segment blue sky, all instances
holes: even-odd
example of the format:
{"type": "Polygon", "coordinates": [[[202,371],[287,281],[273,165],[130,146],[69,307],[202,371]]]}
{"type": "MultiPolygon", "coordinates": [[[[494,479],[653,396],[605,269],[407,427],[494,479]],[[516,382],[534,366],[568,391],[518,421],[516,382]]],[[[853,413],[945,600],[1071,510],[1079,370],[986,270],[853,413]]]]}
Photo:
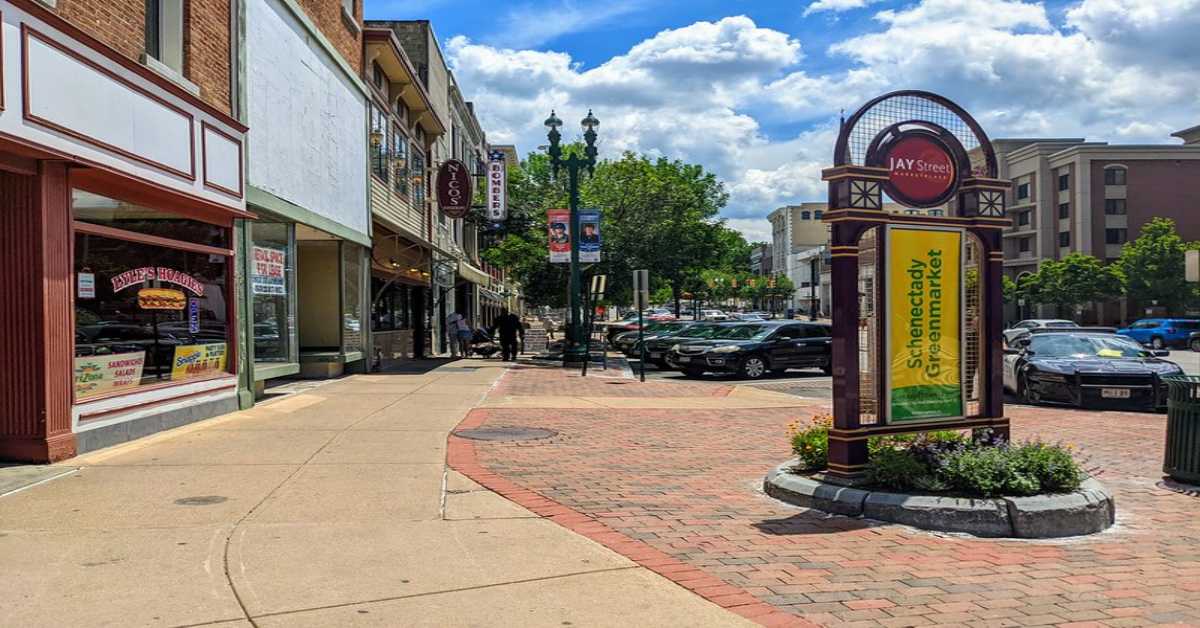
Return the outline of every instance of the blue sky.
{"type": "Polygon", "coordinates": [[[365,0],[367,19],[430,19],[465,94],[473,100],[492,143],[515,143],[524,154],[544,142],[540,122],[553,106],[568,123],[582,117],[590,106],[601,120],[602,156],[630,150],[702,163],[724,180],[732,196],[724,214],[732,225],[758,240],[770,233],[765,214],[785,203],[823,199],[819,171],[827,163],[839,109],[853,110],[866,99],[891,89],[916,88],[942,92],[972,111],[992,137],[1079,136],[1115,142],[1166,143],[1171,131],[1200,124],[1200,0],[755,0],[736,2],[709,0],[612,0],[594,1],[365,0]]]}

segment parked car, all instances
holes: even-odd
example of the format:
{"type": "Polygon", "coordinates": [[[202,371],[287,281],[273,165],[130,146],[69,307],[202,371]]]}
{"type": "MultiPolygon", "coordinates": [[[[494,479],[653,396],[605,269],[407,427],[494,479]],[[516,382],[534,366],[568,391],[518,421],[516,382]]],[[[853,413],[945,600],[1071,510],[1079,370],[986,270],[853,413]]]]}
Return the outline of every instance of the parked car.
{"type": "Polygon", "coordinates": [[[1138,342],[1156,349],[1162,349],[1175,346],[1183,346],[1190,341],[1191,332],[1200,330],[1200,320],[1171,318],[1149,318],[1138,320],[1126,328],[1118,329],[1117,333],[1130,338],[1138,342]]]}
{"type": "MultiPolygon", "coordinates": [[[[645,341],[647,361],[663,368],[671,368],[666,359],[667,353],[674,345],[682,341],[699,340],[710,337],[728,324],[713,322],[692,322],[685,328],[672,334],[659,336],[645,341]]],[[[635,347],[635,351],[640,354],[640,348],[635,347]]]]}
{"type": "Polygon", "coordinates": [[[832,373],[832,336],[830,326],[818,323],[779,321],[729,325],[719,330],[708,339],[679,341],[667,354],[667,363],[693,378],[707,372],[733,373],[748,379],[762,378],[767,372],[782,373],[791,368],[819,368],[827,374],[832,373]]]}
{"type": "Polygon", "coordinates": [[[705,321],[715,321],[717,322],[730,320],[730,316],[722,311],[713,309],[705,309],[701,311],[701,319],[705,321]]]}
{"type": "Polygon", "coordinates": [[[1005,344],[1010,344],[1012,340],[1031,329],[1048,328],[1079,328],[1078,324],[1072,321],[1063,319],[1027,319],[1019,322],[1008,329],[1001,331],[1005,344]]]}
{"type": "MultiPolygon", "coordinates": [[[[665,335],[670,335],[696,323],[685,321],[665,321],[663,322],[653,322],[646,325],[641,334],[644,339],[651,339],[665,335]]],[[[635,357],[639,335],[639,330],[618,333],[613,339],[612,344],[613,348],[629,357],[635,357]]]]}
{"type": "Polygon", "coordinates": [[[1161,358],[1169,353],[1164,350],[1148,350],[1128,337],[1114,333],[1112,329],[1084,328],[1069,330],[1044,328],[1033,330],[1015,339],[1012,346],[1005,350],[1003,374],[1004,387],[1025,402],[1062,404],[1080,407],[1115,407],[1125,409],[1153,410],[1165,407],[1168,388],[1161,378],[1167,375],[1183,374],[1179,365],[1161,358]]]}
{"type": "Polygon", "coordinates": [[[735,313],[731,315],[734,320],[745,322],[758,322],[767,320],[767,318],[757,313],[735,313]]]}

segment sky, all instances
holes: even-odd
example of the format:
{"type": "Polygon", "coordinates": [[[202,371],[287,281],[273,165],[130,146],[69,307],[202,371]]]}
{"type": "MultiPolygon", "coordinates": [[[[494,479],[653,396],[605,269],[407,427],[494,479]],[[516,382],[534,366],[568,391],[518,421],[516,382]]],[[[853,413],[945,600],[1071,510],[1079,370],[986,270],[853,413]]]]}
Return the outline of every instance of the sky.
{"type": "Polygon", "coordinates": [[[522,156],[547,142],[542,124],[552,107],[565,122],[564,140],[581,137],[577,123],[591,107],[599,121],[601,157],[616,157],[626,150],[702,164],[723,181],[731,197],[722,217],[752,240],[770,240],[769,212],[785,204],[826,200],[820,170],[830,164],[839,115],[853,113],[865,100],[894,89],[925,89],[945,95],[971,112],[990,137],[1084,137],[1091,141],[1151,144],[1178,143],[1172,132],[1200,124],[1200,0],[744,0],[739,2],[708,0],[364,0],[367,19],[429,19],[466,97],[473,101],[490,144],[516,144],[522,156]]]}

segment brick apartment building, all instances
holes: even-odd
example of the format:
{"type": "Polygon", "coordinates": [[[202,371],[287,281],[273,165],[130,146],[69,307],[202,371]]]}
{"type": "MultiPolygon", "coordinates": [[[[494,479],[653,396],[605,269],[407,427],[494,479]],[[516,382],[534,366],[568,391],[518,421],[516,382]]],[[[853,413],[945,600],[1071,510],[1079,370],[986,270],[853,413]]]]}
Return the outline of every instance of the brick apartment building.
{"type": "MultiPolygon", "coordinates": [[[[1109,262],[1118,258],[1123,244],[1138,237],[1141,227],[1155,217],[1172,218],[1184,240],[1200,240],[1200,126],[1174,133],[1184,144],[1140,145],[1118,145],[1071,138],[1000,139],[995,141],[1000,177],[1013,181],[1007,210],[1013,225],[1004,231],[1005,274],[1014,279],[1035,271],[1043,260],[1059,259],[1073,252],[1081,252],[1109,262]]],[[[1115,325],[1141,316],[1145,304],[1131,304],[1123,300],[1090,307],[1084,314],[1085,321],[1115,325]]],[[[1054,316],[1053,307],[1027,305],[1021,312],[1016,304],[1010,304],[1005,315],[1010,319],[1028,316],[1054,316]]]]}

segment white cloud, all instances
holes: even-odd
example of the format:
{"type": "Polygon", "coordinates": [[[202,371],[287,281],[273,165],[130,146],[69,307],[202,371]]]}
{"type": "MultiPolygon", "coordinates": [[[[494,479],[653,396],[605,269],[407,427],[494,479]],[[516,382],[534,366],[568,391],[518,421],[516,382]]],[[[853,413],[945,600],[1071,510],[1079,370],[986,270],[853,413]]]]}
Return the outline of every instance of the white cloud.
{"type": "Polygon", "coordinates": [[[647,4],[646,0],[612,0],[602,3],[593,3],[570,0],[554,3],[524,3],[513,5],[499,17],[495,34],[488,38],[488,43],[499,46],[517,48],[540,46],[561,36],[583,30],[602,26],[614,20],[644,9],[647,4]]]}
{"type": "Polygon", "coordinates": [[[842,12],[865,7],[882,0],[816,0],[805,9],[803,15],[807,16],[813,13],[825,11],[834,12],[842,12]]]}
{"type": "MultiPolygon", "coordinates": [[[[743,15],[661,31],[595,68],[584,68],[565,53],[511,49],[454,37],[446,47],[458,79],[475,102],[490,140],[532,150],[546,141],[541,123],[552,107],[567,121],[566,140],[578,136],[576,122],[591,106],[601,121],[602,156],[629,150],[701,163],[724,179],[732,197],[725,213],[732,225],[759,239],[769,228],[765,215],[780,205],[825,197],[819,171],[830,163],[838,110],[850,112],[871,96],[894,89],[917,88],[943,93],[972,112],[992,137],[1073,136],[1124,142],[1169,142],[1168,131],[1200,124],[1200,85],[1193,66],[1200,53],[1200,0],[1081,0],[1063,13],[1064,26],[1056,26],[1042,3],[1018,0],[923,0],[875,13],[875,28],[831,45],[829,57],[845,61],[841,70],[816,71],[805,65],[801,42],[782,32],[760,27],[743,15]],[[789,129],[785,137],[768,137],[763,127],[789,129]]],[[[819,0],[809,10],[849,9],[860,0],[819,0]]]]}

